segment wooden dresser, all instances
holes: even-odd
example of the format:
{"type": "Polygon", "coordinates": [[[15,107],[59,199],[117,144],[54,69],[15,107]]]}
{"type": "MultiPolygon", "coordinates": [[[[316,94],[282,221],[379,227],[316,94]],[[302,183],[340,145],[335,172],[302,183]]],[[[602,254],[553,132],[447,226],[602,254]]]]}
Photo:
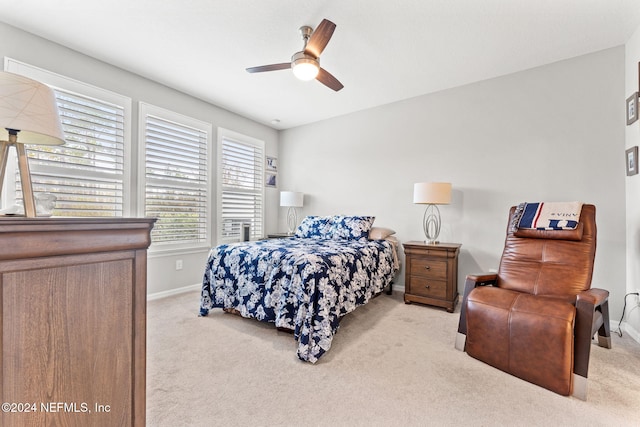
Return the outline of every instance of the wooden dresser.
{"type": "Polygon", "coordinates": [[[93,218],[20,218],[0,217],[0,346],[1,379],[0,400],[3,404],[0,416],[2,426],[145,426],[146,316],[146,255],[154,219],[93,218]]]}
{"type": "Polygon", "coordinates": [[[458,264],[458,256],[461,244],[443,243],[429,245],[423,242],[410,241],[403,244],[406,258],[405,263],[405,290],[404,299],[405,303],[416,302],[446,308],[449,313],[454,311],[458,296],[457,286],[458,264]]]}

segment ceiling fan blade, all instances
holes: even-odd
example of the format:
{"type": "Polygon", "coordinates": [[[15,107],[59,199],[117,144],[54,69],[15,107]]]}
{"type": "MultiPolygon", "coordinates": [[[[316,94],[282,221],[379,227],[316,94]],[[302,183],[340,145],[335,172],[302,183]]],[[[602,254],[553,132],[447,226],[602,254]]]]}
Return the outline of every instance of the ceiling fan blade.
{"type": "Polygon", "coordinates": [[[292,63],[288,62],[286,63],[272,64],[268,65],[246,68],[246,71],[250,73],[263,72],[280,70],[287,69],[291,68],[291,64],[292,63]]]}
{"type": "Polygon", "coordinates": [[[330,40],[336,27],[336,24],[324,18],[311,35],[304,51],[306,53],[312,55],[316,58],[318,58],[330,40]]]}
{"type": "Polygon", "coordinates": [[[319,72],[316,78],[321,83],[335,91],[341,90],[344,86],[332,75],[324,69],[320,68],[319,72]]]}

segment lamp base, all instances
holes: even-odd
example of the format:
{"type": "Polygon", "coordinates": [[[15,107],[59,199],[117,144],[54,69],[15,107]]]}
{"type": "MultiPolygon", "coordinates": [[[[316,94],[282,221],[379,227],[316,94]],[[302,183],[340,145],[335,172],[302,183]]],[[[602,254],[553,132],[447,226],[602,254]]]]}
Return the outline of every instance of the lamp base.
{"type": "Polygon", "coordinates": [[[17,142],[17,131],[13,130],[9,130],[9,141],[0,141],[0,195],[7,166],[9,147],[15,146],[18,156],[18,163],[25,210],[25,216],[32,218],[36,217],[35,202],[26,151],[24,144],[17,142]]]}
{"type": "Polygon", "coordinates": [[[289,207],[287,213],[287,217],[288,233],[289,235],[293,235],[297,226],[297,215],[296,208],[294,207],[289,207]]]}
{"type": "Polygon", "coordinates": [[[441,222],[440,213],[437,205],[433,204],[428,204],[425,210],[423,221],[423,228],[426,239],[425,243],[430,244],[438,244],[439,242],[437,239],[439,235],[441,226],[441,222]]]}

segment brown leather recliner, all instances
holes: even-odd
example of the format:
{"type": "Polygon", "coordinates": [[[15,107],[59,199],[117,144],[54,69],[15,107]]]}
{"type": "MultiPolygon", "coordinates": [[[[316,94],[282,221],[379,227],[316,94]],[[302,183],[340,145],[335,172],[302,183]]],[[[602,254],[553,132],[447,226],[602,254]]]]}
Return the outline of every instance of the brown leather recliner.
{"type": "Polygon", "coordinates": [[[456,348],[466,351],[471,356],[511,374],[560,394],[573,396],[586,400],[588,368],[592,338],[598,331],[598,345],[611,348],[608,307],[608,291],[601,289],[590,289],[596,248],[595,205],[583,204],[578,227],[574,230],[541,230],[517,229],[512,226],[515,207],[511,208],[505,245],[497,274],[471,275],[466,278],[456,343],[456,348]]]}

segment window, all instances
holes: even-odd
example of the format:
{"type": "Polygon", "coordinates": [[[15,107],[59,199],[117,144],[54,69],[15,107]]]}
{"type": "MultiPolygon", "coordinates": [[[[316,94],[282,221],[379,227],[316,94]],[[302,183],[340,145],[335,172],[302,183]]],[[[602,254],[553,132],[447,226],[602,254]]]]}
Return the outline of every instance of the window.
{"type": "MultiPolygon", "coordinates": [[[[106,217],[123,216],[127,211],[129,163],[128,156],[130,133],[129,121],[131,100],[126,97],[6,58],[5,69],[50,85],[55,92],[66,143],[60,146],[48,146],[26,145],[34,193],[50,193],[56,196],[56,207],[52,215],[61,216],[99,216],[106,217]]],[[[22,199],[21,185],[14,183],[10,187],[15,190],[16,200],[22,199]]],[[[19,175],[16,171],[16,182],[19,182],[19,175]]]]}
{"type": "Polygon", "coordinates": [[[209,201],[208,144],[211,132],[211,125],[185,116],[144,103],[140,103],[141,140],[144,152],[141,156],[143,164],[140,169],[145,174],[140,178],[144,185],[144,216],[153,217],[158,219],[152,231],[152,241],[156,249],[167,245],[190,247],[199,244],[209,246],[209,230],[210,216],[209,201]]]}
{"type": "Polygon", "coordinates": [[[218,180],[219,208],[218,235],[221,243],[243,240],[243,228],[248,225],[250,232],[249,239],[257,239],[263,237],[264,161],[264,142],[224,129],[219,129],[218,135],[219,143],[219,164],[218,180]]]}
{"type": "MultiPolygon", "coordinates": [[[[33,185],[34,193],[46,192],[54,194],[57,199],[54,214],[65,216],[123,216],[124,137],[123,132],[124,113],[122,108],[58,89],[55,90],[66,143],[61,146],[46,146],[26,145],[33,185]]],[[[21,187],[18,187],[18,198],[22,198],[21,187]]]]}

